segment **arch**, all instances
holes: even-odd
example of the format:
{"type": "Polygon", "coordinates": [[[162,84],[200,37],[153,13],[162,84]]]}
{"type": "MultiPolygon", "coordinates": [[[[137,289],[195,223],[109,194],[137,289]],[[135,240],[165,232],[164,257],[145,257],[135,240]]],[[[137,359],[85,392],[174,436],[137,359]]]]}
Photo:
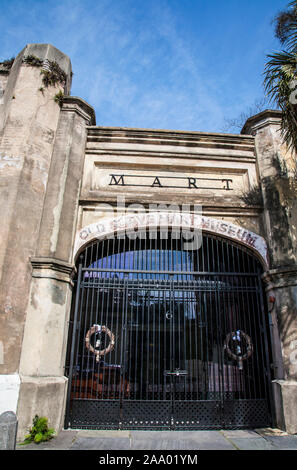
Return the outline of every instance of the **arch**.
{"type": "MultiPolygon", "coordinates": [[[[237,243],[236,232],[230,230],[229,237],[221,236],[213,221],[203,219],[203,227],[212,229],[203,231],[201,246],[188,252],[181,237],[175,239],[172,229],[163,237],[160,229],[154,238],[148,237],[148,227],[202,227],[192,218],[166,220],[163,213],[163,220],[137,217],[109,219],[107,225],[94,224],[85,228],[75,252],[79,257],[75,294],[71,313],[66,368],[69,384],[65,425],[117,429],[209,429],[241,427],[262,427],[271,424],[270,405],[271,401],[269,368],[270,360],[269,325],[262,296],[260,255],[253,245],[253,251],[248,243],[237,243]],[[147,234],[143,237],[129,237],[134,228],[147,234]],[[107,237],[115,233],[125,232],[123,237],[107,237]],[[220,415],[216,412],[223,402],[224,406],[220,415]]],[[[256,239],[251,244],[257,246],[256,239]]]]}
{"type": "Polygon", "coordinates": [[[259,235],[242,227],[229,222],[197,214],[165,212],[151,212],[147,213],[124,215],[116,217],[107,217],[97,222],[88,225],[79,230],[76,235],[73,256],[75,262],[79,253],[84,249],[87,244],[96,239],[102,239],[111,237],[115,234],[132,231],[142,231],[155,228],[162,228],[208,232],[234,241],[249,248],[257,257],[260,261],[265,271],[269,266],[268,251],[265,239],[259,235]]]}

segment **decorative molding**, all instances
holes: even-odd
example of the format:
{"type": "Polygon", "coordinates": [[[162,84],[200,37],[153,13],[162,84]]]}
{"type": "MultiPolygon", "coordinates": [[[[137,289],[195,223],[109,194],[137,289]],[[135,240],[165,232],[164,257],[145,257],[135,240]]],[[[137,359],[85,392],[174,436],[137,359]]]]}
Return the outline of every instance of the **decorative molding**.
{"type": "Polygon", "coordinates": [[[35,257],[30,259],[31,264],[33,269],[32,277],[39,278],[55,279],[56,280],[72,284],[72,280],[75,274],[76,270],[75,266],[71,264],[64,261],[51,258],[39,258],[35,257]]]}
{"type": "Polygon", "coordinates": [[[281,121],[282,113],[280,110],[270,110],[268,109],[248,118],[243,127],[241,131],[241,135],[251,135],[249,134],[255,135],[256,131],[263,127],[265,127],[268,125],[279,125],[281,121]]]}
{"type": "Polygon", "coordinates": [[[81,98],[73,96],[64,96],[63,101],[63,105],[62,110],[65,111],[72,111],[76,112],[82,116],[88,124],[94,124],[95,126],[96,120],[94,108],[81,98]]]}
{"type": "Polygon", "coordinates": [[[297,286],[297,266],[284,266],[286,267],[281,267],[267,271],[263,274],[262,278],[266,285],[267,285],[266,290],[267,292],[271,290],[280,288],[297,286]]]}

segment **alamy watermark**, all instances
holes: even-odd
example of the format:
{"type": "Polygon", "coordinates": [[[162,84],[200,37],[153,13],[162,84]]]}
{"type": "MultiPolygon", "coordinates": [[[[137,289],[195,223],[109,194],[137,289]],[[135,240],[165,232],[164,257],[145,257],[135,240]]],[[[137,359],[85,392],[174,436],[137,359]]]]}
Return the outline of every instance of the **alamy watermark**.
{"type": "Polygon", "coordinates": [[[194,217],[201,217],[202,213],[202,205],[197,205],[183,204],[179,205],[175,203],[161,204],[153,203],[146,205],[135,203],[127,204],[125,196],[118,196],[116,206],[106,203],[99,205],[99,211],[103,210],[111,219],[117,219],[115,229],[108,234],[107,238],[111,239],[115,238],[122,239],[127,238],[132,240],[141,239],[167,239],[176,240],[181,239],[183,250],[196,250],[200,248],[202,243],[202,229],[193,223],[194,217]]]}
{"type": "Polygon", "coordinates": [[[292,104],[297,104],[297,79],[296,79],[289,81],[289,88],[292,90],[289,97],[289,102],[292,104]]]}

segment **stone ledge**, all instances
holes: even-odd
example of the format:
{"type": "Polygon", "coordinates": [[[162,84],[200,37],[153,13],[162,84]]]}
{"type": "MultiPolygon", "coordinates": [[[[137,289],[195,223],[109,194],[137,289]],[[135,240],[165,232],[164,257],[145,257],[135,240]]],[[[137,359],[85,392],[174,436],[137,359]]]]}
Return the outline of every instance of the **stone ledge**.
{"type": "Polygon", "coordinates": [[[78,113],[86,120],[88,124],[95,125],[96,121],[95,113],[94,108],[81,98],[73,96],[66,96],[63,98],[63,102],[62,111],[73,111],[78,113]]]}
{"type": "Polygon", "coordinates": [[[241,135],[255,135],[257,130],[268,125],[274,124],[280,124],[282,115],[282,112],[279,110],[273,110],[267,109],[247,119],[241,131],[241,135]]]}
{"type": "Polygon", "coordinates": [[[22,375],[21,373],[20,378],[20,383],[22,384],[27,383],[31,383],[33,384],[42,386],[50,384],[63,384],[68,383],[68,378],[65,376],[60,376],[56,375],[52,376],[45,376],[47,375],[41,376],[34,376],[22,375]]]}
{"type": "Polygon", "coordinates": [[[76,272],[76,269],[74,265],[64,261],[52,258],[32,257],[30,260],[33,270],[32,277],[39,278],[49,278],[54,279],[72,284],[72,280],[76,272]]]}
{"type": "Polygon", "coordinates": [[[236,141],[249,144],[250,145],[254,145],[254,141],[253,136],[247,135],[224,133],[206,132],[198,131],[176,130],[146,128],[131,127],[110,126],[88,126],[89,135],[95,135],[98,133],[111,134],[113,135],[126,133],[127,135],[131,134],[149,136],[158,138],[158,134],[164,137],[164,136],[174,140],[183,137],[186,139],[195,140],[207,139],[214,140],[214,139],[223,140],[236,141]]]}
{"type": "Polygon", "coordinates": [[[268,289],[288,287],[297,285],[297,266],[293,265],[291,266],[285,266],[269,270],[263,274],[262,278],[264,282],[268,285],[268,289]]]}

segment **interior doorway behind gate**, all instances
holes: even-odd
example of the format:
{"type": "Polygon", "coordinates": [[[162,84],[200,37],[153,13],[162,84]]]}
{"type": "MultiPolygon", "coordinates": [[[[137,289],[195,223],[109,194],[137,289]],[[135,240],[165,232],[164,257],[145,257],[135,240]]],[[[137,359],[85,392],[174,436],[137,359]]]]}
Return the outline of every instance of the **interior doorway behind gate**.
{"type": "Polygon", "coordinates": [[[259,427],[271,425],[270,392],[270,359],[269,332],[263,299],[261,281],[262,268],[255,256],[244,248],[228,240],[207,234],[203,235],[202,247],[194,250],[185,250],[182,239],[157,232],[154,239],[149,232],[142,238],[129,236],[92,242],[80,256],[71,316],[66,370],[69,380],[67,408],[65,426],[75,428],[122,429],[210,429],[259,427]]]}

